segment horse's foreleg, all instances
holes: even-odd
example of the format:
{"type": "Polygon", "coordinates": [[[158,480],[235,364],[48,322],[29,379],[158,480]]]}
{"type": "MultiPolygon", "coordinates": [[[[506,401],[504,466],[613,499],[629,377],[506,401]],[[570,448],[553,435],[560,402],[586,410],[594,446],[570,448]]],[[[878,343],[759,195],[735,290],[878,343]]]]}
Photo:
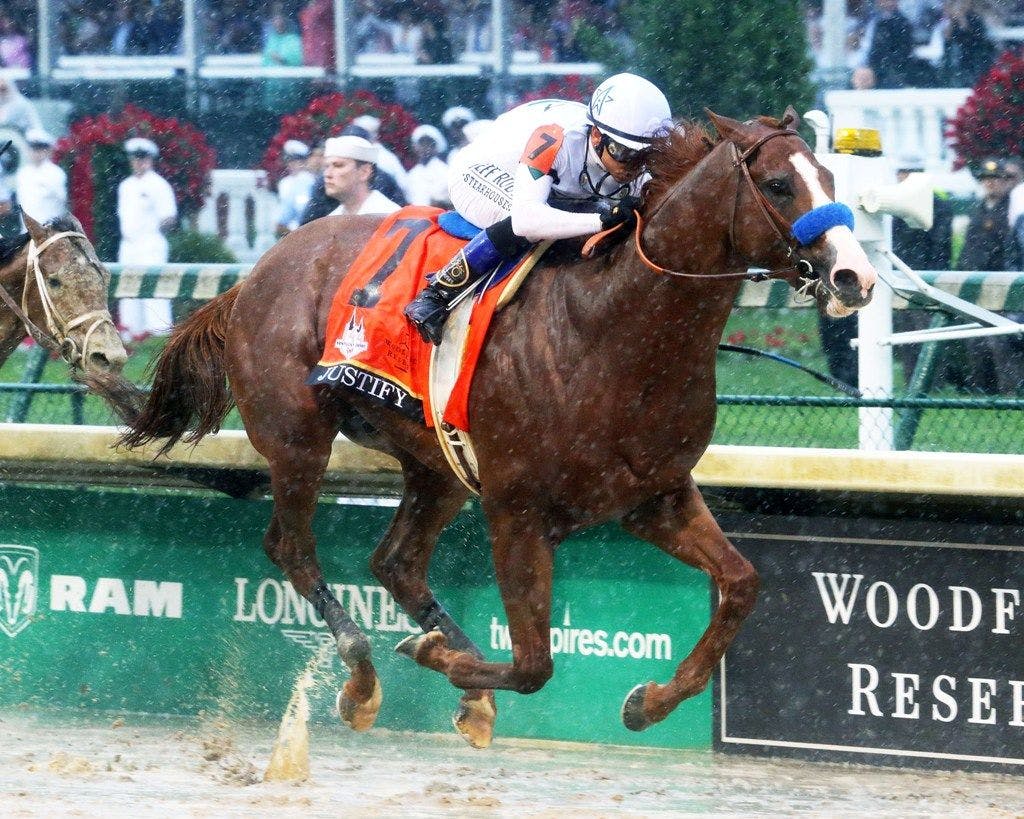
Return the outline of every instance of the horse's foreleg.
{"type": "Polygon", "coordinates": [[[675,494],[657,498],[635,510],[622,522],[627,531],[654,544],[677,559],[707,572],[713,578],[719,593],[719,603],[707,628],[690,653],[678,666],[672,680],[662,686],[653,682],[638,686],[627,696],[621,714],[627,728],[639,731],[663,719],[684,700],[704,690],[717,664],[753,607],[759,585],[759,579],[753,567],[727,539],[708,509],[691,478],[687,487],[675,494]]]}
{"type": "Polygon", "coordinates": [[[316,554],[316,544],[311,525],[321,481],[329,457],[332,434],[317,436],[314,429],[309,429],[309,442],[304,441],[299,453],[295,444],[276,452],[270,447],[261,448],[270,465],[275,508],[272,520],[264,540],[264,547],[268,556],[284,573],[297,591],[312,603],[319,616],[326,622],[336,641],[338,654],[352,674],[338,695],[337,705],[341,719],[356,731],[368,730],[375,721],[382,698],[380,685],[372,663],[370,643],[325,583],[316,554]],[[326,446],[315,446],[319,437],[326,438],[326,446]]]}
{"type": "MultiPolygon", "coordinates": [[[[427,582],[428,567],[439,534],[460,510],[469,493],[453,475],[438,473],[407,456],[402,459],[405,484],[403,498],[395,516],[371,560],[371,567],[375,575],[426,634],[436,630],[442,633],[453,650],[466,652],[481,659],[484,655],[437,600],[427,582]]],[[[473,747],[486,748],[491,742],[496,714],[493,690],[469,690],[464,693],[453,719],[454,726],[473,747]]],[[[405,654],[418,639],[417,634],[401,642],[395,649],[405,654]]]]}
{"type": "Polygon", "coordinates": [[[537,692],[550,678],[553,669],[550,651],[550,616],[554,544],[543,521],[527,519],[525,515],[491,514],[488,510],[493,546],[493,556],[498,585],[508,619],[513,655],[513,663],[490,663],[468,652],[455,650],[440,631],[434,631],[410,641],[406,653],[422,665],[445,674],[454,685],[466,689],[505,689],[525,693],[537,692]]]}

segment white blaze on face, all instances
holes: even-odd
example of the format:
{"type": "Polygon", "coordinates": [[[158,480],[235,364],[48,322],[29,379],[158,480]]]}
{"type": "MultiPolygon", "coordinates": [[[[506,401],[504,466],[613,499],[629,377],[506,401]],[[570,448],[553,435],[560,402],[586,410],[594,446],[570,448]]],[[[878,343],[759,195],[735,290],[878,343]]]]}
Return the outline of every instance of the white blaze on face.
{"type": "MultiPolygon", "coordinates": [[[[839,270],[851,270],[856,274],[861,287],[861,295],[866,298],[877,278],[877,273],[850,229],[844,225],[829,228],[823,236],[835,251],[835,262],[829,273],[829,278],[833,283],[835,273],[839,270]]],[[[817,170],[805,154],[795,153],[789,157],[791,163],[806,185],[812,197],[813,208],[834,202],[826,193],[821,183],[817,170]]]]}

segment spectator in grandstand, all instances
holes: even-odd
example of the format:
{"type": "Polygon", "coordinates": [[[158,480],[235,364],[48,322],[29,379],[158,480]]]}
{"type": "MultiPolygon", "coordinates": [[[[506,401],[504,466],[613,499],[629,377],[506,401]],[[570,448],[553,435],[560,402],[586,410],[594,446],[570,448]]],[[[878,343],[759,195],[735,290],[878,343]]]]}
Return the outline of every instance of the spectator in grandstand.
{"type": "Polygon", "coordinates": [[[944,84],[950,87],[972,87],[994,60],[995,48],[988,35],[986,24],[974,9],[971,0],[947,0],[944,4],[944,14],[937,27],[943,43],[943,50],[940,69],[944,84]]]}
{"type": "Polygon", "coordinates": [[[860,66],[853,69],[851,77],[851,85],[854,90],[870,90],[877,86],[874,70],[868,66],[860,66]]]}
{"type": "MultiPolygon", "coordinates": [[[[136,137],[128,140],[125,145],[131,168],[131,175],[118,186],[117,209],[121,238],[118,255],[118,263],[145,266],[164,264],[168,261],[169,246],[165,235],[176,223],[177,207],[173,190],[168,182],[154,171],[154,164],[159,152],[157,145],[149,139],[136,137]]],[[[119,315],[122,332],[128,339],[139,340],[154,334],[167,334],[172,322],[170,299],[122,299],[119,303],[119,315]]]]}
{"type": "Polygon", "coordinates": [[[41,128],[41,122],[34,106],[18,89],[13,79],[0,71],[0,127],[12,128],[24,133],[33,128],[41,128]]]}
{"type": "Polygon", "coordinates": [[[322,67],[330,71],[335,70],[335,46],[334,42],[335,32],[332,0],[310,0],[299,13],[303,60],[305,65],[322,67]]]}
{"type": "Polygon", "coordinates": [[[31,47],[28,39],[24,32],[8,13],[1,13],[0,18],[0,67],[23,68],[32,68],[31,47]]]}
{"type": "Polygon", "coordinates": [[[276,226],[276,235],[282,236],[299,227],[301,217],[310,199],[315,180],[314,174],[307,169],[307,163],[310,153],[308,146],[299,140],[286,140],[283,149],[287,171],[278,184],[279,209],[276,226]]]}
{"type": "Polygon", "coordinates": [[[33,128],[24,135],[29,147],[28,155],[20,166],[16,176],[16,190],[18,203],[24,212],[39,222],[46,222],[64,215],[67,210],[67,180],[65,171],[51,161],[54,138],[44,130],[33,128]]]}
{"type": "Polygon", "coordinates": [[[450,204],[448,196],[448,165],[439,157],[447,148],[446,139],[436,127],[429,125],[419,125],[411,134],[411,143],[417,156],[417,163],[408,171],[408,190],[410,203],[416,205],[432,205],[447,208],[450,204]]]}
{"type": "Polygon", "coordinates": [[[466,125],[476,120],[476,116],[472,110],[463,106],[454,106],[447,109],[442,116],[442,125],[450,146],[447,160],[450,164],[460,149],[467,144],[469,140],[464,130],[466,125]]]}
{"type": "Polygon", "coordinates": [[[428,15],[420,24],[422,31],[422,37],[417,55],[417,64],[449,64],[455,61],[451,42],[446,32],[446,19],[437,19],[428,15]]]}
{"type": "Polygon", "coordinates": [[[407,172],[400,159],[387,146],[380,142],[379,135],[381,123],[380,118],[370,115],[363,115],[353,119],[351,125],[361,129],[365,132],[364,136],[378,146],[378,154],[377,165],[378,171],[384,171],[391,176],[401,191],[402,198],[395,197],[388,192],[384,191],[389,197],[403,204],[409,199],[407,172]]]}
{"type": "Polygon", "coordinates": [[[553,50],[554,62],[582,62],[585,58],[577,41],[577,34],[581,25],[589,15],[590,8],[586,0],[558,0],[551,22],[549,31],[553,50]]]}
{"type": "Polygon", "coordinates": [[[493,50],[493,41],[491,20],[492,11],[488,0],[469,0],[469,5],[461,21],[464,27],[464,51],[468,54],[490,54],[493,50]]]}
{"type": "Polygon", "coordinates": [[[913,27],[900,11],[898,0],[875,0],[875,11],[867,22],[861,46],[864,57],[860,64],[869,67],[874,71],[878,88],[901,88],[907,83],[912,73],[914,38],[913,27]]]}
{"type": "MultiPolygon", "coordinates": [[[[142,12],[136,28],[136,35],[139,46],[140,53],[148,55],[162,55],[182,53],[181,37],[183,12],[180,0],[155,0],[151,3],[144,3],[141,7],[142,12]]],[[[233,25],[235,17],[231,15],[225,30],[221,35],[218,47],[221,51],[231,51],[234,47],[236,34],[233,25]]],[[[249,50],[254,52],[257,39],[249,50]]]]}
{"type": "Polygon", "coordinates": [[[382,14],[378,0],[360,0],[358,7],[358,13],[353,31],[353,35],[357,54],[389,54],[394,52],[391,27],[382,14]]]}
{"type": "Polygon", "coordinates": [[[325,161],[324,178],[326,194],[339,202],[338,207],[332,211],[332,215],[390,214],[396,211],[401,207],[371,187],[379,148],[367,140],[357,136],[346,135],[327,139],[324,152],[325,161]]]}
{"type": "MultiPolygon", "coordinates": [[[[280,5],[276,5],[263,31],[263,42],[262,61],[265,66],[277,67],[301,66],[303,57],[301,39],[284,14],[280,5]]],[[[302,90],[293,81],[281,78],[267,78],[264,82],[263,94],[264,106],[267,110],[275,113],[288,111],[300,105],[302,90]]]]}
{"type": "Polygon", "coordinates": [[[398,11],[396,20],[387,23],[392,51],[396,54],[407,55],[414,58],[418,58],[423,38],[423,31],[419,21],[415,18],[412,8],[403,5],[398,11]]]}
{"type": "Polygon", "coordinates": [[[138,53],[139,49],[136,30],[134,4],[126,2],[116,5],[113,28],[110,36],[109,54],[123,56],[138,53]]]}

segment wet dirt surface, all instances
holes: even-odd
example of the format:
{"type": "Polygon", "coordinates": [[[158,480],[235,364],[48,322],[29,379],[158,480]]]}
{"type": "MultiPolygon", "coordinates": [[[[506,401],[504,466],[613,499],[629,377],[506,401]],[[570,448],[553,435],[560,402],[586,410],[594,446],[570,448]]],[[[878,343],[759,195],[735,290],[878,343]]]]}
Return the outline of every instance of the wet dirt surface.
{"type": "Polygon", "coordinates": [[[456,736],[399,733],[377,729],[358,735],[340,725],[310,725],[309,780],[301,783],[263,782],[277,729],[269,723],[229,724],[220,720],[16,711],[0,713],[0,814],[7,816],[347,816],[592,816],[691,814],[720,815],[1024,816],[1024,779],[1011,775],[888,769],[716,755],[698,751],[654,750],[499,739],[489,750],[475,751],[456,736]]]}

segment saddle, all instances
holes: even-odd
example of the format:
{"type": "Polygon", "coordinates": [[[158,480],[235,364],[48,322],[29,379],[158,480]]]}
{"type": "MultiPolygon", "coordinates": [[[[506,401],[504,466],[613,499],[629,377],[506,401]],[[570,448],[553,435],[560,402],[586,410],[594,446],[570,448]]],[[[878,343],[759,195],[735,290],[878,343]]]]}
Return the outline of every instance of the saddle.
{"type": "Polygon", "coordinates": [[[523,258],[503,264],[479,285],[474,297],[462,300],[448,319],[440,348],[423,342],[402,311],[426,283],[425,275],[442,267],[478,229],[460,217],[431,207],[410,206],[386,217],[346,274],[332,300],[323,354],[305,382],[309,385],[345,389],[436,429],[441,446],[458,477],[476,492],[475,460],[468,437],[468,398],[474,372],[493,314],[511,299],[532,267],[551,243],[542,243],[523,258]]]}

